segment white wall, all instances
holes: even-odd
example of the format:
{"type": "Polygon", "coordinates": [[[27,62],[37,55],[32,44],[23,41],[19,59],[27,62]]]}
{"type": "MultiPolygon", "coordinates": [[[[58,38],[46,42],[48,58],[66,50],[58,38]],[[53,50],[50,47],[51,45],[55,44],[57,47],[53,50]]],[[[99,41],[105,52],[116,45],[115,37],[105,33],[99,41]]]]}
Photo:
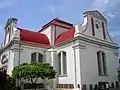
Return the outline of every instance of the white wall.
{"type": "MultiPolygon", "coordinates": [[[[2,56],[5,55],[6,55],[6,56],[8,59],[8,63],[6,63],[7,67],[7,74],[11,75],[11,73],[13,69],[13,65],[14,61],[13,62],[14,58],[14,51],[13,53],[10,46],[9,49],[8,47],[5,51],[4,49],[4,52],[1,54],[0,59],[2,59],[2,56]]],[[[3,65],[1,64],[2,65],[0,66],[5,66],[3,65]]],[[[1,63],[1,61],[0,62],[1,63]]]]}
{"type": "Polygon", "coordinates": [[[25,45],[21,45],[21,48],[22,50],[20,54],[20,61],[21,65],[23,63],[30,63],[31,61],[31,54],[37,52],[43,55],[44,59],[45,57],[45,49],[44,48],[36,47],[29,46],[25,45]]]}
{"type": "Polygon", "coordinates": [[[45,34],[48,38],[51,44],[54,45],[54,43],[57,37],[62,33],[68,30],[67,28],[59,27],[61,26],[52,25],[48,27],[47,28],[40,32],[41,33],[45,34]]]}
{"type": "MultiPolygon", "coordinates": [[[[22,64],[22,63],[30,63],[31,62],[31,55],[32,53],[38,52],[38,53],[41,53],[43,55],[43,60],[44,60],[44,62],[46,62],[46,49],[45,48],[41,48],[42,47],[28,46],[28,45],[21,45],[20,49],[21,48],[21,51],[20,54],[19,54],[19,52],[17,51],[15,52],[15,55],[14,55],[14,66],[18,65],[19,63],[18,61],[19,61],[19,55],[20,55],[20,64],[22,64]]],[[[37,83],[44,83],[44,80],[41,79],[38,79],[37,83]]],[[[29,81],[28,80],[22,80],[24,83],[29,83],[29,81]]],[[[52,81],[49,80],[49,81],[46,81],[48,83],[49,82],[49,85],[51,85],[52,84],[52,81]]],[[[19,45],[16,45],[17,48],[19,47],[19,45]]],[[[50,57],[48,57],[49,59],[50,57]]],[[[48,61],[47,62],[48,62],[48,61]]],[[[53,85],[52,85],[53,86],[53,85]]],[[[50,87],[51,87],[51,86],[50,87]]]]}
{"type": "MultiPolygon", "coordinates": [[[[8,68],[7,72],[10,76],[12,73],[12,72],[14,65],[14,55],[15,53],[11,50],[9,51],[10,57],[9,55],[10,60],[8,62],[8,68]]],[[[10,47],[10,49],[11,49],[11,48],[10,47]]]]}
{"type": "Polygon", "coordinates": [[[94,38],[96,38],[110,42],[113,42],[108,32],[107,27],[107,23],[103,20],[98,19],[98,18],[91,16],[93,15],[88,15],[88,13],[84,18],[84,23],[82,25],[78,25],[78,31],[86,35],[90,36],[94,38]],[[93,24],[94,28],[95,36],[92,35],[92,30],[91,17],[93,18],[94,26],[93,24]],[[104,22],[105,32],[106,39],[103,38],[103,33],[102,22],[104,22]],[[97,29],[95,25],[97,23],[95,22],[96,20],[100,22],[101,27],[98,29],[97,29]]]}
{"type": "Polygon", "coordinates": [[[48,27],[42,31],[39,33],[41,33],[45,34],[48,38],[51,44],[52,40],[51,42],[51,34],[52,26],[50,26],[48,27]]]}
{"type": "Polygon", "coordinates": [[[81,49],[80,51],[81,59],[81,66],[82,80],[82,84],[87,84],[87,85],[91,84],[95,84],[99,82],[100,81],[106,81],[110,82],[110,83],[115,81],[117,80],[117,76],[116,72],[118,65],[117,56],[114,55],[114,50],[103,47],[105,46],[101,47],[97,46],[98,45],[94,45],[87,43],[84,45],[86,46],[85,49],[81,49]],[[104,53],[105,51],[106,57],[107,68],[108,76],[99,76],[98,74],[98,70],[97,55],[97,51],[100,51],[98,50],[102,50],[104,53]]]}
{"type": "Polygon", "coordinates": [[[7,33],[6,36],[5,44],[7,44],[9,41],[9,33],[7,33]]]}
{"type": "Polygon", "coordinates": [[[58,79],[58,83],[61,84],[74,84],[74,76],[75,78],[74,71],[74,53],[73,55],[74,52],[72,47],[73,43],[69,43],[71,44],[67,44],[63,46],[56,48],[58,54],[60,51],[65,51],[67,56],[66,59],[67,57],[67,76],[60,76],[58,79]]]}

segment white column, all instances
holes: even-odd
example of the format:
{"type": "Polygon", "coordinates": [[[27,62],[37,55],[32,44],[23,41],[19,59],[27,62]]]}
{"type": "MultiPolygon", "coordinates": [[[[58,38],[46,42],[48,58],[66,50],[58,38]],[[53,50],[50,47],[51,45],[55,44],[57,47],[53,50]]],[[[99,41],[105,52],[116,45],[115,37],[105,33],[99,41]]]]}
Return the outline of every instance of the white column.
{"type": "Polygon", "coordinates": [[[39,53],[36,53],[36,62],[39,62],[39,56],[38,58],[39,53]]]}
{"type": "Polygon", "coordinates": [[[63,52],[59,52],[61,53],[61,75],[63,75],[63,52]]]}
{"type": "MultiPolygon", "coordinates": [[[[14,67],[20,65],[21,63],[21,55],[20,55],[23,49],[21,48],[21,44],[15,44],[11,49],[14,54],[14,62],[13,60],[14,64],[13,62],[14,67]]],[[[17,85],[20,86],[20,80],[18,80],[17,85]]]]}
{"type": "Polygon", "coordinates": [[[77,73],[76,66],[76,57],[75,48],[73,46],[74,54],[74,66],[73,64],[74,68],[74,72],[75,70],[74,75],[74,88],[77,89],[77,75],[76,71],[77,73]]]}
{"type": "Polygon", "coordinates": [[[51,51],[46,51],[46,57],[45,61],[46,63],[50,63],[51,65],[51,51]]]}
{"type": "MultiPolygon", "coordinates": [[[[46,55],[50,57],[47,57],[47,62],[49,62],[54,68],[56,72],[58,69],[58,64],[57,53],[55,49],[49,49],[47,52],[48,55],[46,55]]],[[[51,80],[48,81],[51,83],[49,83],[51,87],[52,89],[52,86],[54,90],[55,89],[58,82],[57,79],[58,81],[57,76],[55,79],[51,80]]]]}
{"type": "Polygon", "coordinates": [[[85,46],[80,44],[78,41],[73,47],[74,53],[74,62],[75,74],[75,78],[74,85],[75,89],[78,89],[78,83],[80,86],[79,90],[82,90],[82,68],[81,63],[82,65],[81,54],[83,52],[81,52],[83,48],[84,50],[85,46]]]}

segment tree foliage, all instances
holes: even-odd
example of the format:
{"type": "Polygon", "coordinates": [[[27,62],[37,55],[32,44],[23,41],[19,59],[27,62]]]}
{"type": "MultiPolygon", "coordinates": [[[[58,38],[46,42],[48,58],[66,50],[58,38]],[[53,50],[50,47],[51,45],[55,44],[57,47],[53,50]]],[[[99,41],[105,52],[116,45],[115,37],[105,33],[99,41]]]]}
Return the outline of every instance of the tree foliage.
{"type": "Polygon", "coordinates": [[[0,90],[8,90],[9,89],[10,90],[14,88],[15,88],[15,79],[11,76],[6,73],[5,70],[4,71],[1,67],[0,70],[0,90]]]}
{"type": "Polygon", "coordinates": [[[7,75],[6,78],[7,88],[11,89],[9,88],[15,88],[15,78],[11,77],[13,76],[7,75]]]}
{"type": "Polygon", "coordinates": [[[117,71],[118,75],[118,80],[120,83],[120,67],[117,71]]]}
{"type": "Polygon", "coordinates": [[[12,75],[13,77],[21,80],[22,79],[28,79],[26,80],[31,81],[32,84],[36,84],[36,83],[38,79],[38,78],[45,79],[50,79],[55,78],[56,73],[52,66],[48,63],[32,63],[28,64],[26,63],[15,67],[12,72],[12,75]]]}

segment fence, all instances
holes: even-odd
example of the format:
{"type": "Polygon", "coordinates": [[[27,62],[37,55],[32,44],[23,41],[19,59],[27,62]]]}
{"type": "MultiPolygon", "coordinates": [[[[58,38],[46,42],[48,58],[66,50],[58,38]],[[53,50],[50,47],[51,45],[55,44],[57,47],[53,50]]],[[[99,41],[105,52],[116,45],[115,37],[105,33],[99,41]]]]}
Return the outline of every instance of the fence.
{"type": "Polygon", "coordinates": [[[100,82],[97,84],[93,85],[91,84],[88,86],[84,84],[83,86],[82,84],[82,90],[120,90],[120,84],[117,80],[116,82],[110,82],[112,83],[104,82],[100,82]]]}

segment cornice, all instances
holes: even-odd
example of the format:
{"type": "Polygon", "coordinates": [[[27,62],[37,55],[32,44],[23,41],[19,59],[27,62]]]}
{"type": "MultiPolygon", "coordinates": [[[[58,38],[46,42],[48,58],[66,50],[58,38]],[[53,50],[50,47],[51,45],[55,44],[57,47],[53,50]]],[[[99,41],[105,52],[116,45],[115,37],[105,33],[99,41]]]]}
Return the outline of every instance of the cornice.
{"type": "Polygon", "coordinates": [[[74,49],[85,49],[86,46],[80,43],[78,43],[73,46],[71,47],[74,49]]]}
{"type": "Polygon", "coordinates": [[[41,48],[43,48],[48,49],[52,47],[48,46],[41,46],[36,44],[26,43],[20,42],[21,45],[30,46],[41,48]]]}
{"type": "MultiPolygon", "coordinates": [[[[7,44],[5,46],[1,47],[0,51],[0,55],[2,52],[5,52],[3,51],[9,48],[14,44],[18,44],[23,45],[36,47],[49,49],[51,47],[45,46],[36,45],[28,43],[23,43],[17,40],[13,40],[15,39],[12,40],[7,44]]],[[[13,52],[16,52],[20,50],[21,51],[23,49],[20,49],[16,47],[11,49],[13,52]]]]}
{"type": "Polygon", "coordinates": [[[86,42],[97,45],[107,47],[107,48],[118,49],[118,47],[116,46],[111,45],[108,43],[109,44],[101,42],[93,40],[86,38],[80,37],[80,36],[74,39],[77,40],[81,40],[85,42],[86,42]]]}
{"type": "Polygon", "coordinates": [[[120,48],[116,45],[118,44],[113,43],[103,40],[89,36],[85,35],[85,36],[82,34],[78,36],[65,41],[54,46],[54,47],[58,47],[62,46],[66,44],[68,44],[72,42],[75,42],[77,40],[83,41],[89,43],[101,46],[104,47],[102,46],[109,48],[116,49],[120,48]]]}
{"type": "Polygon", "coordinates": [[[15,40],[11,40],[9,43],[0,48],[0,54],[5,50],[11,47],[16,41],[15,40]]]}
{"type": "MultiPolygon", "coordinates": [[[[82,43],[81,41],[85,42],[84,43],[88,43],[97,45],[101,47],[106,47],[112,49],[116,49],[117,51],[118,47],[117,44],[113,43],[103,40],[89,36],[88,35],[80,34],[79,36],[71,38],[71,39],[65,41],[53,46],[42,46],[38,45],[34,44],[36,45],[28,43],[23,43],[17,40],[11,40],[10,42],[0,49],[0,54],[5,50],[9,48],[14,44],[18,44],[30,46],[42,48],[51,49],[49,48],[54,48],[54,49],[58,47],[60,47],[64,45],[72,43],[75,44],[75,42],[80,40],[80,43],[82,43]]],[[[86,47],[81,44],[76,45],[84,48],[86,47]]],[[[73,48],[75,46],[74,44],[73,48]]]]}

